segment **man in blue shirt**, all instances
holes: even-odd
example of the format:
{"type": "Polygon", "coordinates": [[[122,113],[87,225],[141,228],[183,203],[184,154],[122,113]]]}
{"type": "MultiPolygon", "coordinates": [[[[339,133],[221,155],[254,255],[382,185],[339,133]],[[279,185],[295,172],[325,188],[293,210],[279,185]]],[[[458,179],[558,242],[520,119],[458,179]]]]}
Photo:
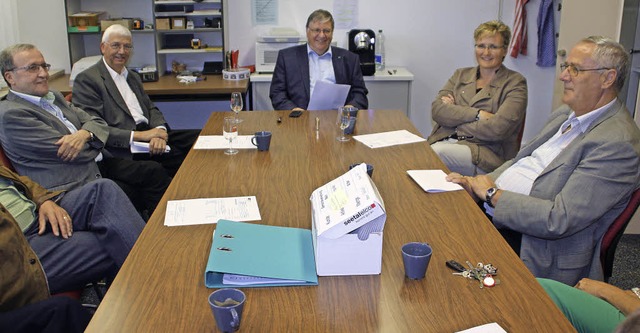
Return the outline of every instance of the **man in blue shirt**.
{"type": "Polygon", "coordinates": [[[317,81],[321,81],[338,84],[351,85],[345,104],[347,106],[353,106],[359,109],[368,109],[367,91],[359,63],[359,56],[345,49],[331,46],[334,29],[334,21],[332,15],[328,11],[319,9],[310,14],[306,24],[307,44],[287,48],[279,52],[270,88],[270,97],[275,110],[306,110],[317,81]]]}

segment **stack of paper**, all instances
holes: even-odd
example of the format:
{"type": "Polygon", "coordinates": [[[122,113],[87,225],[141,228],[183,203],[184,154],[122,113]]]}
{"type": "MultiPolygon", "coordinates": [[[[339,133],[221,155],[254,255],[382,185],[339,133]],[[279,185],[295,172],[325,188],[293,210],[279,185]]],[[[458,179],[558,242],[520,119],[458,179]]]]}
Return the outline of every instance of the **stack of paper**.
{"type": "Polygon", "coordinates": [[[461,190],[463,189],[460,185],[450,182],[445,179],[447,175],[441,170],[408,170],[407,173],[411,176],[414,181],[420,185],[425,192],[441,192],[461,190]]]}
{"type": "Polygon", "coordinates": [[[377,148],[405,144],[420,142],[426,141],[427,140],[417,135],[413,134],[406,130],[398,130],[396,131],[386,132],[362,135],[354,136],[354,139],[362,143],[371,148],[377,148]]]}
{"type": "MultiPolygon", "coordinates": [[[[229,148],[229,141],[220,135],[211,135],[207,136],[199,136],[192,149],[225,149],[229,148]]],[[[257,149],[257,147],[252,144],[251,140],[254,135],[239,135],[233,140],[232,145],[234,149],[257,149]]]]}
{"type": "Polygon", "coordinates": [[[230,219],[236,221],[256,221],[261,219],[257,201],[255,196],[249,196],[245,197],[209,198],[178,200],[168,201],[165,216],[165,220],[164,224],[167,226],[178,226],[208,224],[216,223],[219,219],[230,219]]]}

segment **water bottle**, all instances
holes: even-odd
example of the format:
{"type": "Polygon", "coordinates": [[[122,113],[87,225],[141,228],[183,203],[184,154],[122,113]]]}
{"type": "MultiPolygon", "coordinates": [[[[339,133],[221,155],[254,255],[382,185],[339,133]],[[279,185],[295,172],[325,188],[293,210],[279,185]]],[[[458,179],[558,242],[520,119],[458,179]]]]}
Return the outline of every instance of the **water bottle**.
{"type": "Polygon", "coordinates": [[[384,38],[382,29],[380,29],[375,39],[375,58],[376,70],[384,70],[385,68],[385,55],[384,38]]]}

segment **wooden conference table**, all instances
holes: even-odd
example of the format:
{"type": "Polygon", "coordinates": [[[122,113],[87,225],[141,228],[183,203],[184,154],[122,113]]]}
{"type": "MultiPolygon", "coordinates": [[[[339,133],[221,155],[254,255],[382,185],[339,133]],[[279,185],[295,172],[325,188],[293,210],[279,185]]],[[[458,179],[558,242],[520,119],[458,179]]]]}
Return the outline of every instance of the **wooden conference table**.
{"type": "MultiPolygon", "coordinates": [[[[270,151],[242,150],[235,156],[224,155],[222,150],[192,150],[174,179],[91,321],[87,332],[215,332],[215,323],[206,299],[213,290],[204,287],[204,273],[215,225],[165,227],[163,223],[167,200],[256,195],[262,218],[258,223],[311,229],[310,195],[313,190],[346,172],[350,164],[364,161],[374,166],[373,178],[385,203],[388,214],[384,231],[382,269],[381,275],[320,277],[318,287],[241,288],[247,294],[240,330],[246,332],[452,332],[495,321],[509,332],[568,332],[575,331],[468,195],[463,191],[433,194],[425,193],[405,172],[411,169],[445,169],[426,142],[375,149],[371,149],[354,140],[344,143],[336,141],[335,111],[306,112],[299,118],[289,118],[285,111],[241,112],[240,135],[248,135],[260,130],[273,132],[270,151]],[[412,241],[430,242],[434,250],[426,278],[416,281],[405,278],[400,251],[401,245],[412,241]],[[480,289],[477,281],[453,275],[444,262],[450,260],[491,263],[498,267],[501,284],[491,288],[480,289]],[[320,117],[320,132],[315,131],[315,117],[320,117]]],[[[362,111],[358,115],[356,135],[403,129],[419,134],[402,111],[362,111]]],[[[214,112],[202,131],[202,135],[221,135],[222,118],[230,113],[214,112]]]]}

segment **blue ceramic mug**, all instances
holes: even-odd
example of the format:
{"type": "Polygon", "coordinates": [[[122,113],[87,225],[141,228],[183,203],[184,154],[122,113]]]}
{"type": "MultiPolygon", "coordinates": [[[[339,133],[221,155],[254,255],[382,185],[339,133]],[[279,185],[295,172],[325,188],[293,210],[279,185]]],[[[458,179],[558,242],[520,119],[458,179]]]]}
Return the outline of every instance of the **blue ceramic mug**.
{"type": "Polygon", "coordinates": [[[223,289],[218,289],[210,294],[208,300],[218,328],[222,332],[234,332],[239,329],[243,308],[246,298],[245,294],[240,290],[232,288],[225,288],[223,289]]]}

